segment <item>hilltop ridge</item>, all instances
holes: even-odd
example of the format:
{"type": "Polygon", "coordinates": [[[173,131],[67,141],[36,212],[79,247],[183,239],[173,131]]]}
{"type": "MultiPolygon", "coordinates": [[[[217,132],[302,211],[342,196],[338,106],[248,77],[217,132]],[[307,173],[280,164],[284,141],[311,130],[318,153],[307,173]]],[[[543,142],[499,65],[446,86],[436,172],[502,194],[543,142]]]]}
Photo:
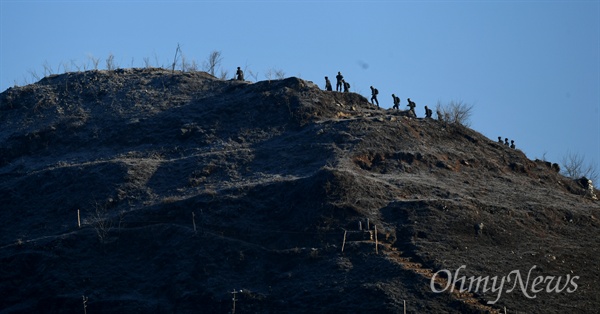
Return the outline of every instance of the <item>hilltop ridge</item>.
{"type": "Polygon", "coordinates": [[[598,256],[600,247],[598,213],[600,205],[587,197],[585,188],[556,172],[546,162],[529,160],[521,151],[508,148],[466,127],[430,119],[410,118],[398,111],[377,109],[359,94],[322,91],[316,84],[297,78],[256,82],[224,81],[202,72],[184,73],[158,69],[122,69],[113,71],[91,71],[49,76],[34,84],[10,89],[0,94],[0,197],[2,221],[9,222],[0,234],[1,290],[0,313],[43,312],[55,313],[79,311],[86,295],[90,312],[223,312],[231,310],[231,290],[240,289],[235,313],[401,311],[405,300],[409,312],[499,313],[502,308],[526,312],[561,312],[588,313],[600,305],[598,256]],[[496,293],[435,293],[430,286],[432,275],[441,270],[456,270],[464,264],[466,276],[504,276],[517,269],[525,274],[535,265],[535,276],[579,276],[574,293],[538,293],[533,300],[517,290],[497,297],[496,293]],[[477,233],[473,226],[482,223],[484,228],[477,233]],[[77,225],[78,210],[82,226],[77,225]]]}

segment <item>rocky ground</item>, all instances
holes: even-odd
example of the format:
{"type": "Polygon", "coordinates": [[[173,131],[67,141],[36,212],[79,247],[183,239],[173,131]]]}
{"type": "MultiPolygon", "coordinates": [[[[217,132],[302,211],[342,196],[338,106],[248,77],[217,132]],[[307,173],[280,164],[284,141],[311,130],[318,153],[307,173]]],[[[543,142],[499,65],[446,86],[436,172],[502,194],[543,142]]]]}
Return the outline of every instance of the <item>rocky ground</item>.
{"type": "Polygon", "coordinates": [[[548,162],[529,160],[522,152],[501,145],[468,128],[431,119],[411,118],[398,111],[377,109],[359,94],[322,91],[310,82],[295,78],[254,83],[219,80],[203,72],[185,73],[156,69],[122,69],[114,71],[90,71],[50,76],[37,83],[4,91],[0,96],[0,220],[0,313],[69,313],[78,312],[97,313],[250,313],[311,312],[315,313],[402,312],[405,305],[408,313],[525,313],[595,313],[600,305],[600,237],[600,204],[590,198],[580,184],[557,173],[548,162]],[[469,278],[490,278],[488,289],[461,289],[454,273],[458,270],[468,286],[469,278]],[[523,282],[516,282],[518,270],[523,282]]]}

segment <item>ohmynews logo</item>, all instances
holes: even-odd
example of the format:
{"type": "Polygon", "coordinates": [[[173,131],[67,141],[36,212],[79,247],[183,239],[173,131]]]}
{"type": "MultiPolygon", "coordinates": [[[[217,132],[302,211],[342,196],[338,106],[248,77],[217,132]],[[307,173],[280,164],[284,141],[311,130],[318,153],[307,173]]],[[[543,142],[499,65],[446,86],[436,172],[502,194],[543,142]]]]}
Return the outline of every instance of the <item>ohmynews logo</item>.
{"type": "Polygon", "coordinates": [[[539,276],[532,278],[531,273],[538,266],[534,265],[528,271],[525,281],[519,270],[513,270],[508,275],[500,277],[496,276],[491,277],[489,276],[468,277],[459,274],[461,270],[466,269],[466,265],[462,265],[453,273],[445,269],[437,271],[432,277],[430,281],[430,288],[435,293],[440,293],[448,290],[452,292],[458,287],[458,292],[486,293],[491,292],[497,295],[493,301],[487,301],[487,304],[495,304],[500,298],[503,292],[510,293],[519,288],[523,295],[530,299],[535,299],[539,293],[544,291],[548,293],[561,293],[565,290],[568,294],[576,291],[578,287],[576,281],[581,277],[568,275],[564,276],[539,276]],[[440,273],[444,273],[447,278],[446,286],[441,289],[437,288],[435,282],[440,273]]]}

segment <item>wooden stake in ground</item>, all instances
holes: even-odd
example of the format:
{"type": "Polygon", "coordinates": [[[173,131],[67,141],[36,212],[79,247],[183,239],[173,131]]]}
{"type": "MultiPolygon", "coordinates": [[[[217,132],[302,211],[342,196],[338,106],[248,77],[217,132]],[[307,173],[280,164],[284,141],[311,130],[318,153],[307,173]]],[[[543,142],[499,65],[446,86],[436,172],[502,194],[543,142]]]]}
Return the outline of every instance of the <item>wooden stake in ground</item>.
{"type": "Polygon", "coordinates": [[[346,241],[346,236],[347,232],[345,229],[344,234],[342,246],[341,252],[345,251],[344,250],[345,243],[346,241]]]}
{"type": "Polygon", "coordinates": [[[193,225],[194,233],[196,233],[197,232],[195,220],[195,214],[196,213],[192,212],[192,217],[193,225]]]}
{"type": "Polygon", "coordinates": [[[404,299],[403,302],[404,314],[406,314],[406,302],[404,299]]]}
{"type": "Polygon", "coordinates": [[[80,214],[80,210],[78,208],[77,212],[78,228],[81,228],[80,214]]]}
{"type": "Polygon", "coordinates": [[[374,228],[375,236],[375,249],[377,255],[378,253],[378,243],[377,232],[377,228],[375,224],[374,228]]]}
{"type": "Polygon", "coordinates": [[[87,305],[88,297],[82,296],[83,300],[83,304],[84,314],[88,313],[87,312],[87,305]]]}
{"type": "Polygon", "coordinates": [[[230,313],[235,314],[236,307],[236,303],[237,299],[236,298],[236,294],[239,292],[234,289],[231,293],[232,293],[233,297],[232,299],[233,303],[232,308],[232,312],[230,313]]]}

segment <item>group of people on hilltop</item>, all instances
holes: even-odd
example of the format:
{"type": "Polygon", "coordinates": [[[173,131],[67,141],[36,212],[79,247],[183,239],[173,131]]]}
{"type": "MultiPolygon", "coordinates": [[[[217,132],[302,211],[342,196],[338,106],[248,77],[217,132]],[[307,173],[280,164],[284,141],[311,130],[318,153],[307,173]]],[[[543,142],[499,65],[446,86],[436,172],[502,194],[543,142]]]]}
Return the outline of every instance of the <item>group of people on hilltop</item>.
{"type": "MultiPolygon", "coordinates": [[[[336,92],[349,92],[350,85],[344,78],[340,71],[336,76],[336,92]]],[[[378,89],[370,85],[371,93],[371,97],[370,102],[380,108],[379,102],[377,97],[379,93],[378,89]]],[[[415,111],[416,103],[409,98],[407,100],[410,114],[415,117],[417,116],[415,111]]],[[[394,94],[392,94],[393,102],[393,109],[400,110],[400,98],[394,94]]],[[[325,91],[333,91],[331,82],[327,76],[325,76],[325,91]]],[[[426,106],[425,107],[425,114],[427,118],[431,118],[433,111],[426,106]]]]}
{"type": "MultiPolygon", "coordinates": [[[[350,86],[350,84],[344,80],[344,78],[340,71],[336,76],[336,91],[341,92],[349,92],[350,86]]],[[[332,91],[332,85],[328,77],[326,76],[325,75],[326,86],[325,86],[327,91],[332,91]]]]}
{"type": "MultiPolygon", "coordinates": [[[[336,76],[336,92],[349,92],[350,87],[350,83],[344,80],[344,76],[339,71],[336,76]]],[[[379,93],[378,89],[370,85],[371,93],[371,103],[375,105],[380,109],[379,102],[377,98],[379,93]]],[[[414,117],[416,117],[416,113],[415,110],[416,104],[408,98],[408,107],[410,107],[409,111],[411,112],[414,117]]],[[[236,76],[236,80],[244,81],[244,74],[240,67],[237,67],[236,76]]],[[[325,87],[326,91],[333,91],[331,82],[327,76],[325,76],[325,87]]],[[[399,110],[400,98],[392,94],[394,104],[393,108],[399,110]]],[[[425,106],[426,113],[426,117],[431,118],[433,112],[425,106]]]]}
{"type": "MultiPolygon", "coordinates": [[[[344,78],[340,71],[336,76],[336,92],[349,92],[350,84],[344,80],[344,78]]],[[[377,98],[379,91],[372,86],[370,86],[371,92],[371,103],[380,109],[379,102],[377,98]]],[[[513,149],[517,149],[513,140],[511,140],[509,145],[509,139],[505,138],[503,141],[500,135],[497,142],[513,149]]],[[[407,99],[410,115],[417,117],[415,110],[416,106],[415,102],[409,98],[407,99]]],[[[393,109],[400,110],[400,98],[394,94],[392,94],[393,102],[393,109]]],[[[240,67],[237,67],[236,76],[236,80],[244,80],[244,74],[240,67]]],[[[328,91],[333,91],[331,82],[327,76],[325,76],[325,89],[328,91]]],[[[433,111],[428,106],[424,106],[425,110],[425,118],[432,118],[433,111]]],[[[442,113],[437,109],[438,120],[442,119],[442,113]]]]}
{"type": "Polygon", "coordinates": [[[501,136],[498,136],[498,143],[500,144],[504,144],[505,146],[509,146],[510,148],[515,149],[516,147],[514,143],[514,140],[511,140],[509,145],[509,139],[507,138],[503,139],[505,140],[503,141],[501,136]]]}

